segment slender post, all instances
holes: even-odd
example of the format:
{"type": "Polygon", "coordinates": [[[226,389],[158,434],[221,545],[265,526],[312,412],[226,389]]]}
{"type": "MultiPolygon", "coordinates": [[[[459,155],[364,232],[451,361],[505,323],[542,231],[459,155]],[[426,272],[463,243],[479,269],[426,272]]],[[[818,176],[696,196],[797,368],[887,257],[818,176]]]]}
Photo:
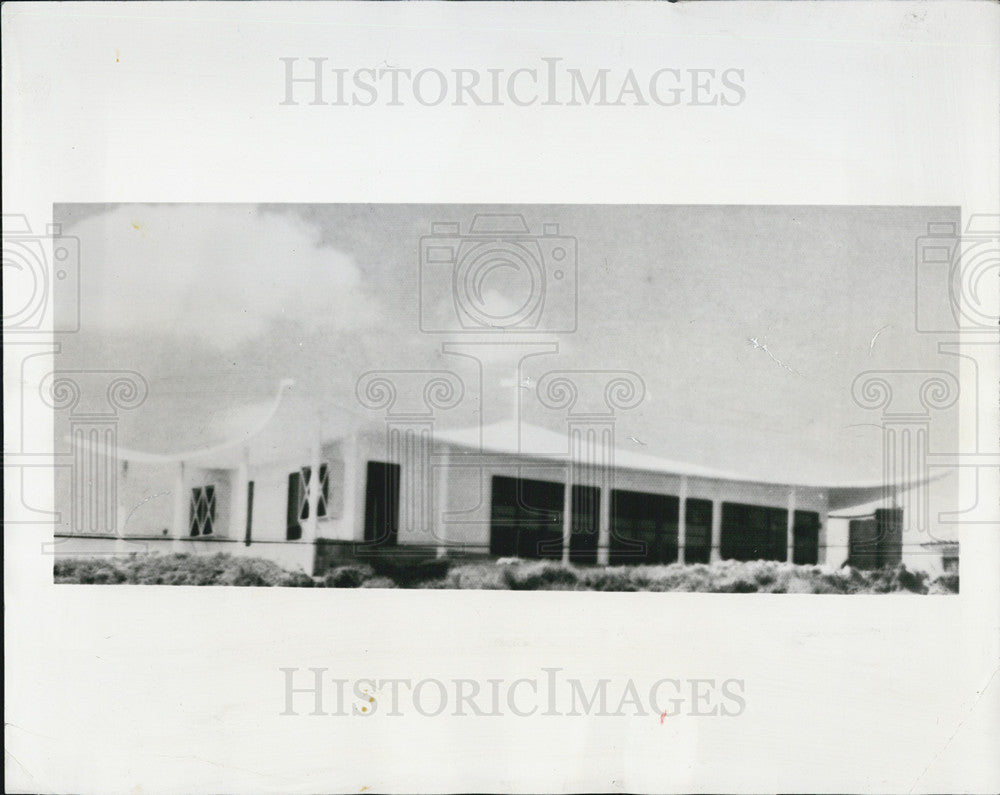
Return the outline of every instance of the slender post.
{"type": "Polygon", "coordinates": [[[437,547],[436,555],[440,558],[447,557],[447,526],[446,513],[447,507],[450,451],[447,445],[442,445],[441,464],[438,468],[437,507],[435,512],[437,547]]]}
{"type": "Polygon", "coordinates": [[[688,495],[688,480],[687,476],[682,476],[680,488],[678,528],[678,562],[682,564],[685,563],[686,532],[686,507],[688,495]]]}
{"type": "Polygon", "coordinates": [[[796,506],[796,494],[794,489],[790,489],[788,496],[787,533],[786,543],[787,545],[787,553],[786,558],[789,563],[794,562],[794,517],[796,506]]]}
{"type": "Polygon", "coordinates": [[[606,565],[609,563],[611,519],[611,488],[606,487],[601,489],[599,531],[597,557],[597,562],[602,565],[606,565]]]}
{"type": "Polygon", "coordinates": [[[363,540],[364,524],[363,498],[359,500],[359,490],[365,488],[361,475],[362,470],[359,456],[358,431],[352,430],[344,437],[343,450],[344,469],[343,486],[343,505],[342,509],[345,520],[353,522],[351,540],[358,541],[363,540]]]}
{"type": "Polygon", "coordinates": [[[249,468],[249,449],[245,446],[240,452],[240,457],[235,472],[231,490],[232,496],[230,519],[229,537],[233,539],[241,539],[245,537],[246,529],[248,502],[249,468]]]}
{"type": "Polygon", "coordinates": [[[711,543],[710,562],[717,562],[721,560],[721,539],[722,517],[722,501],[719,499],[713,499],[711,534],[711,543]]]}
{"type": "Polygon", "coordinates": [[[190,497],[187,491],[185,465],[183,461],[176,464],[174,483],[174,498],[172,538],[178,541],[188,536],[190,532],[189,525],[190,497]]]}
{"type": "Polygon", "coordinates": [[[567,465],[564,491],[562,532],[563,536],[562,555],[562,563],[569,563],[570,557],[570,550],[572,527],[572,511],[573,507],[572,494],[573,482],[571,465],[567,465]]]}

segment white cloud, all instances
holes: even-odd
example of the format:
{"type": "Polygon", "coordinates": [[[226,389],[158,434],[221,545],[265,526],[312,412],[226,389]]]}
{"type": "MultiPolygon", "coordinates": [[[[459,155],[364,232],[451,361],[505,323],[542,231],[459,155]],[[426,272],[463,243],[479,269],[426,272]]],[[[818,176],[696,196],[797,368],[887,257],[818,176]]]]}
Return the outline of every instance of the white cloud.
{"type": "Polygon", "coordinates": [[[81,239],[81,287],[84,326],[124,331],[156,329],[171,333],[196,335],[222,349],[265,333],[271,320],[299,320],[311,328],[356,328],[378,323],[378,303],[364,287],[360,270],[349,254],[319,244],[319,230],[293,213],[274,213],[243,205],[125,205],[88,218],[65,231],[81,239]]]}

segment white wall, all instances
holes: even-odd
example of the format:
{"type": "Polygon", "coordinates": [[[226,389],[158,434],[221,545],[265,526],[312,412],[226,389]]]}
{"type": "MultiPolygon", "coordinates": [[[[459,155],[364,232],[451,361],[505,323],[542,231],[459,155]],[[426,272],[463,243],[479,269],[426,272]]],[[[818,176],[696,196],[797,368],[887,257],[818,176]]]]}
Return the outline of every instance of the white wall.
{"type": "MultiPolygon", "coordinates": [[[[119,462],[117,486],[118,518],[119,533],[126,536],[161,537],[172,535],[174,530],[175,492],[178,465],[174,463],[155,463],[119,462]]],[[[190,500],[193,488],[209,485],[215,486],[215,520],[213,524],[213,534],[225,538],[229,534],[231,510],[231,484],[234,473],[225,469],[203,468],[185,465],[183,535],[188,536],[190,500]]]]}
{"type": "MultiPolygon", "coordinates": [[[[318,538],[363,541],[367,462],[372,461],[401,464],[399,539],[401,545],[465,544],[477,552],[489,551],[492,478],[497,475],[566,483],[566,464],[498,454],[476,455],[448,445],[437,445],[433,456],[420,433],[392,435],[377,427],[322,446],[321,461],[329,470],[328,515],[317,523],[318,538]]],[[[131,512],[124,526],[128,535],[161,537],[173,528],[175,464],[149,465],[131,463],[119,480],[120,523],[131,512]]],[[[307,450],[264,465],[250,465],[250,479],[254,481],[251,554],[274,557],[274,544],[307,545],[311,539],[288,542],[286,536],[288,474],[312,463],[307,450]]],[[[790,487],[688,477],[687,498],[787,508],[790,487]]],[[[820,561],[838,566],[847,558],[847,520],[827,519],[827,499],[823,490],[796,487],[794,508],[820,513],[820,561]]],[[[216,485],[216,536],[243,542],[244,528],[236,528],[229,537],[233,470],[197,468],[186,466],[185,505],[193,487],[210,483],[216,485]]],[[[673,496],[681,495],[681,476],[661,473],[615,470],[613,487],[673,496]]],[[[591,465],[574,469],[575,483],[600,486],[601,470],[591,465]]],[[[924,561],[935,557],[919,549],[924,561]]],[[[601,496],[602,503],[610,497],[606,488],[601,496]]],[[[187,537],[187,513],[183,518],[187,537]]]]}
{"type": "Polygon", "coordinates": [[[177,465],[161,464],[142,464],[134,462],[118,462],[118,521],[121,534],[128,535],[158,536],[169,535],[173,532],[174,512],[174,478],[177,465]]]}

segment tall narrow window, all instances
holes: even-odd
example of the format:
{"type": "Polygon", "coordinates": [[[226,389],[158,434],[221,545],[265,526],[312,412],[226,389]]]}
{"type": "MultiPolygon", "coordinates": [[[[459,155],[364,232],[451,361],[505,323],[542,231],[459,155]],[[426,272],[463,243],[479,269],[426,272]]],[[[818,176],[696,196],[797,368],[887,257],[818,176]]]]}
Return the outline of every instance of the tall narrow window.
{"type": "Polygon", "coordinates": [[[364,534],[365,541],[375,546],[395,546],[398,540],[399,520],[399,500],[401,467],[397,464],[369,461],[367,468],[364,534]]]}
{"type": "Polygon", "coordinates": [[[818,513],[806,511],[794,511],[793,542],[793,563],[803,565],[814,565],[818,563],[819,538],[820,521],[818,513]]]}
{"type": "Polygon", "coordinates": [[[189,524],[191,537],[212,535],[215,519],[215,491],[212,485],[193,488],[190,503],[189,524]]]}
{"type": "Polygon", "coordinates": [[[570,561],[576,563],[593,564],[597,562],[599,531],[600,501],[601,493],[599,488],[573,484],[571,494],[571,512],[570,561]]]}
{"type": "Polygon", "coordinates": [[[686,520],[685,563],[706,563],[710,562],[711,544],[711,532],[713,503],[709,500],[691,498],[686,501],[686,520]]]}

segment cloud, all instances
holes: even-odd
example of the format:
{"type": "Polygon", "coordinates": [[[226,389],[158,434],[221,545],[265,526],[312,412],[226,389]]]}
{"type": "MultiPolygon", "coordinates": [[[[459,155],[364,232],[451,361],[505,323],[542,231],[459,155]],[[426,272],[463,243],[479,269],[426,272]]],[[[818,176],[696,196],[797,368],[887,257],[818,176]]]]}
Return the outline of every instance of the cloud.
{"type": "Polygon", "coordinates": [[[294,213],[274,213],[246,205],[123,205],[83,219],[64,231],[81,240],[82,327],[118,331],[157,331],[178,336],[194,335],[222,350],[266,334],[273,321],[297,321],[310,330],[358,329],[378,324],[381,313],[377,301],[365,287],[361,272],[350,254],[319,244],[320,230],[294,213]]]}

